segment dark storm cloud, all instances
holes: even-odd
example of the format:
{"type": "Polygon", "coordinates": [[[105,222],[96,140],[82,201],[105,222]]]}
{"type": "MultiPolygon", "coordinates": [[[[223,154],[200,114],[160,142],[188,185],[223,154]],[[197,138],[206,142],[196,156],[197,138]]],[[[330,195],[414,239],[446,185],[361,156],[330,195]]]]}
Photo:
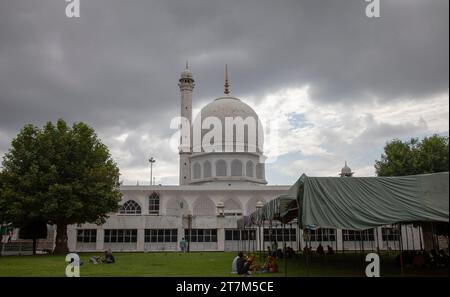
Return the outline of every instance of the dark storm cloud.
{"type": "Polygon", "coordinates": [[[343,1],[298,1],[294,0],[274,1],[259,0],[235,1],[185,0],[181,1],[157,1],[81,0],[81,19],[66,19],[64,0],[15,0],[0,2],[0,129],[4,135],[12,135],[27,122],[39,124],[62,117],[69,121],[85,121],[106,134],[119,133],[151,122],[160,135],[169,135],[169,119],[179,113],[178,76],[184,65],[184,60],[189,60],[197,83],[194,96],[195,106],[221,95],[223,86],[223,64],[229,64],[233,94],[239,97],[260,96],[270,91],[288,86],[309,84],[313,100],[328,102],[346,101],[351,102],[371,98],[387,102],[404,97],[419,98],[448,92],[448,0],[413,1],[381,0],[381,19],[367,19],[364,13],[366,2],[362,0],[343,1]]]}

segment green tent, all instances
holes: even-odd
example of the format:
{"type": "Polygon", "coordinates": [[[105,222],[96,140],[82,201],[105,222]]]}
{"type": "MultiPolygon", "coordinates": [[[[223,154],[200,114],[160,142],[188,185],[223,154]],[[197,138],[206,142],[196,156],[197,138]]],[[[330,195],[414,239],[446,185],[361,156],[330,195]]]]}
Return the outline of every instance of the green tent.
{"type": "Polygon", "coordinates": [[[396,177],[309,177],[303,174],[296,183],[295,188],[290,190],[290,195],[296,195],[299,204],[298,220],[302,228],[332,228],[362,230],[394,223],[422,221],[449,222],[449,177],[448,172],[441,173],[396,177]]]}
{"type": "Polygon", "coordinates": [[[299,226],[306,229],[327,228],[362,230],[395,223],[424,221],[437,222],[449,222],[449,176],[448,172],[398,177],[308,177],[304,173],[288,191],[265,204],[262,208],[243,218],[238,221],[238,228],[248,227],[263,220],[276,220],[286,223],[298,217],[299,226]]]}

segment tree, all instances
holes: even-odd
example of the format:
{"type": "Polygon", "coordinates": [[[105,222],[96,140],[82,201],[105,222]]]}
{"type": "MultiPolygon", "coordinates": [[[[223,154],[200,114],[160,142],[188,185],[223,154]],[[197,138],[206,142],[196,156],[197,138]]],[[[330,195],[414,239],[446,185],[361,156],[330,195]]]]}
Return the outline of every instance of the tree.
{"type": "Polygon", "coordinates": [[[437,135],[423,138],[420,142],[418,138],[414,138],[409,141],[403,142],[397,139],[388,142],[384,148],[384,154],[381,155],[381,160],[375,160],[375,166],[376,172],[378,176],[400,176],[441,172],[445,172],[449,170],[449,138],[437,135]]]}
{"type": "Polygon", "coordinates": [[[67,225],[73,224],[92,223],[100,224],[104,223],[109,213],[117,211],[121,196],[118,187],[119,171],[106,146],[100,141],[92,128],[83,123],[76,123],[69,127],[61,118],[55,125],[49,122],[41,129],[31,125],[26,125],[12,142],[9,152],[5,154],[3,161],[3,172],[1,173],[0,202],[1,217],[17,226],[25,226],[31,222],[44,222],[57,225],[56,243],[54,253],[63,254],[68,252],[67,239],[67,225]]]}

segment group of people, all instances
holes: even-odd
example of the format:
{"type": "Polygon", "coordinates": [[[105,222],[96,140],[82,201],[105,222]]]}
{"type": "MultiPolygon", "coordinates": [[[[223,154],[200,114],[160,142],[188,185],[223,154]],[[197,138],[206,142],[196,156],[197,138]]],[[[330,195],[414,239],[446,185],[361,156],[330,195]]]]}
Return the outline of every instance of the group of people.
{"type": "Polygon", "coordinates": [[[115,258],[110,248],[109,250],[105,251],[103,256],[92,256],[90,259],[90,263],[96,264],[103,263],[110,264],[115,263],[115,258]]]}
{"type": "MultiPolygon", "coordinates": [[[[415,268],[422,268],[426,267],[439,268],[444,268],[448,267],[449,261],[449,257],[448,250],[441,249],[440,251],[434,249],[430,251],[403,251],[401,255],[402,255],[402,260],[404,265],[411,266],[415,268]]],[[[397,262],[400,266],[400,255],[398,255],[396,259],[397,262]]]]}
{"type": "Polygon", "coordinates": [[[233,259],[232,266],[232,274],[247,275],[257,273],[274,273],[278,272],[278,264],[276,258],[270,254],[267,256],[264,264],[257,263],[254,255],[245,256],[243,252],[239,252],[237,256],[233,259]]]}
{"type": "MultiPolygon", "coordinates": [[[[316,249],[315,253],[319,255],[325,255],[325,250],[321,243],[320,243],[316,249]]],[[[326,254],[328,255],[332,255],[334,254],[334,250],[332,246],[328,245],[327,244],[327,249],[326,254]]],[[[304,253],[307,254],[307,253],[310,254],[312,253],[312,248],[310,247],[305,246],[303,249],[304,253]]]]}
{"type": "Polygon", "coordinates": [[[289,246],[287,246],[285,245],[283,249],[279,248],[278,247],[278,243],[275,241],[273,241],[271,245],[267,247],[267,251],[268,255],[274,257],[278,259],[287,258],[292,258],[295,256],[295,252],[294,249],[289,246]]]}
{"type": "MultiPolygon", "coordinates": [[[[316,253],[319,255],[325,255],[325,251],[324,248],[320,242],[316,250],[316,253]]],[[[334,252],[333,248],[329,245],[327,245],[327,254],[329,255],[333,255],[334,253],[334,252]]],[[[305,247],[305,252],[311,252],[311,248],[309,248],[305,247]]]]}

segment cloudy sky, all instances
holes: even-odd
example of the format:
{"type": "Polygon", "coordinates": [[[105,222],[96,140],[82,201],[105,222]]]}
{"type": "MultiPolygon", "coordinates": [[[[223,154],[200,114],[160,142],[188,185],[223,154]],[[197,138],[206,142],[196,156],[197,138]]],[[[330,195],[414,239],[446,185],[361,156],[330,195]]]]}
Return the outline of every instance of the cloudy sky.
{"type": "Polygon", "coordinates": [[[72,20],[65,16],[65,0],[5,0],[0,2],[0,155],[7,151],[11,140],[25,123],[39,125],[62,118],[69,122],[83,121],[94,127],[101,138],[109,147],[121,170],[122,178],[128,184],[149,183],[149,165],[146,160],[150,154],[157,160],[154,172],[158,183],[174,184],[178,183],[178,154],[168,148],[174,130],[169,129],[170,120],[180,112],[177,81],[187,59],[195,77],[194,109],[197,110],[223,93],[223,67],[229,65],[232,95],[240,98],[258,111],[263,122],[278,119],[277,161],[267,165],[266,174],[270,184],[292,184],[302,172],[315,176],[336,176],[346,159],[358,177],[374,175],[373,161],[379,158],[386,141],[396,138],[424,137],[434,134],[448,135],[449,127],[449,0],[381,0],[381,18],[373,19],[365,17],[365,0],[250,0],[222,1],[200,0],[147,1],[135,0],[81,0],[81,18],[72,20]]]}

